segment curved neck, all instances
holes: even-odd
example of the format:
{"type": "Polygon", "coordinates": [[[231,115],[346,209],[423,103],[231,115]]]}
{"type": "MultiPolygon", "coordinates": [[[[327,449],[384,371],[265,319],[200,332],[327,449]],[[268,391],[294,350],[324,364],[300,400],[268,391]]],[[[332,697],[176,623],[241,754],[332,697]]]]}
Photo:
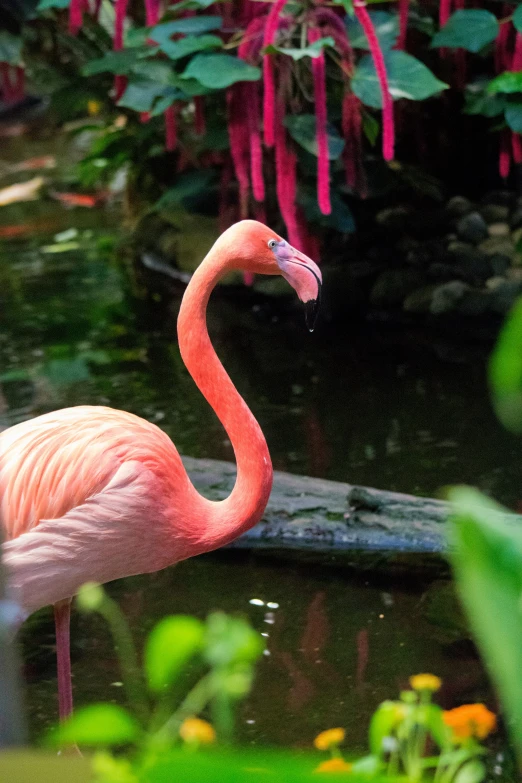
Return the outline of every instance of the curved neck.
{"type": "Polygon", "coordinates": [[[212,502],[198,495],[193,522],[197,532],[198,550],[207,551],[229,542],[257,523],[263,514],[271,491],[273,472],[267,445],[259,424],[236,389],[216,354],[209,338],[206,322],[206,310],[210,295],[217,282],[232,266],[233,260],[228,257],[227,249],[218,242],[194,273],[183,298],[178,319],[178,334],[181,356],[190,374],[223,425],[232,444],[237,464],[237,479],[233,490],[229,497],[219,502],[212,502]]]}

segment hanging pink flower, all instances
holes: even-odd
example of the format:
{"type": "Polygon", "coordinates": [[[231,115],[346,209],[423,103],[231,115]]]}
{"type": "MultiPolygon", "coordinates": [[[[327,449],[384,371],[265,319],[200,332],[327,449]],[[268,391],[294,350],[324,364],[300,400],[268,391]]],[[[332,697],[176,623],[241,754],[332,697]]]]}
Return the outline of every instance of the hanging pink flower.
{"type": "Polygon", "coordinates": [[[149,26],[155,25],[158,23],[159,15],[160,4],[159,0],[145,0],[146,18],[146,25],[149,26]]]}
{"type": "Polygon", "coordinates": [[[238,83],[227,90],[226,98],[228,114],[227,113],[230,149],[235,172],[239,184],[240,206],[240,215],[242,219],[248,217],[248,195],[249,185],[248,166],[249,160],[248,137],[243,131],[244,105],[244,83],[238,83]]]}
{"type": "Polygon", "coordinates": [[[342,126],[343,136],[345,140],[345,147],[343,151],[343,159],[347,185],[354,191],[358,184],[360,171],[362,162],[362,133],[361,102],[353,93],[347,92],[343,98],[342,109],[342,126]]]}
{"type": "Polygon", "coordinates": [[[70,35],[76,36],[83,23],[83,12],[84,8],[83,4],[83,0],[71,0],[69,8],[69,21],[68,30],[70,35]]]}
{"type": "MultiPolygon", "coordinates": [[[[329,175],[329,168],[327,122],[326,84],[325,57],[323,49],[318,57],[312,58],[312,70],[314,85],[314,97],[316,121],[316,133],[318,152],[317,187],[317,193],[319,208],[323,214],[331,214],[329,175]]],[[[310,28],[308,34],[309,43],[314,43],[322,37],[318,28],[310,28]]]]}
{"type": "Polygon", "coordinates": [[[167,151],[172,151],[176,148],[177,142],[177,128],[175,108],[173,105],[166,109],[164,113],[165,123],[165,146],[167,151]]]}
{"type": "Polygon", "coordinates": [[[204,109],[204,101],[202,96],[197,96],[194,98],[195,116],[195,129],[196,135],[201,136],[205,135],[206,129],[206,125],[204,109]]]}
{"type": "Polygon", "coordinates": [[[386,69],[383,54],[364,0],[354,0],[354,12],[366,35],[375,66],[380,87],[382,99],[383,137],[383,156],[386,161],[392,160],[394,156],[394,149],[395,139],[393,109],[393,102],[389,90],[386,69]]]}
{"type": "Polygon", "coordinates": [[[499,164],[499,173],[502,178],[505,179],[509,176],[511,164],[510,149],[510,132],[506,130],[501,132],[500,141],[499,164]]]}
{"type": "Polygon", "coordinates": [[[397,49],[402,50],[406,50],[407,28],[408,20],[409,4],[410,0],[399,0],[399,33],[396,46],[397,49]]]}
{"type": "MultiPolygon", "coordinates": [[[[264,138],[266,146],[270,147],[274,146],[275,136],[275,80],[272,55],[266,53],[263,57],[264,108],[263,109],[264,119],[264,138]]],[[[287,0],[275,0],[270,10],[267,18],[263,42],[263,46],[266,47],[273,44],[279,23],[279,16],[287,0]]]]}

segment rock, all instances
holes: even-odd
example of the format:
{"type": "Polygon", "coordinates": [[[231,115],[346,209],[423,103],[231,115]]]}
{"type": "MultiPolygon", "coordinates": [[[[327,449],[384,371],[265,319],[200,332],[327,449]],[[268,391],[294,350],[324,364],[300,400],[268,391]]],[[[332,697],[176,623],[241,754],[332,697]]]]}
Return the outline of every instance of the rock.
{"type": "Polygon", "coordinates": [[[464,315],[469,316],[479,316],[484,314],[490,309],[492,298],[496,295],[488,290],[480,289],[471,289],[466,291],[458,304],[458,311],[464,315]]]}
{"type": "Polygon", "coordinates": [[[428,285],[418,289],[409,294],[404,301],[403,308],[405,312],[416,314],[426,314],[430,312],[433,295],[436,286],[432,285],[428,285]]]}
{"type": "Polygon", "coordinates": [[[488,226],[487,229],[490,237],[510,237],[510,225],[506,222],[500,222],[498,223],[493,223],[488,226]]]}
{"type": "Polygon", "coordinates": [[[510,260],[514,258],[515,254],[515,246],[511,238],[505,237],[490,237],[479,244],[479,250],[487,255],[491,256],[496,254],[500,254],[508,257],[510,260]]]}
{"type": "Polygon", "coordinates": [[[449,200],[446,205],[446,210],[449,215],[453,217],[460,217],[464,215],[472,210],[472,205],[468,198],[462,196],[456,195],[449,200]]]}
{"type": "Polygon", "coordinates": [[[381,308],[387,308],[401,305],[404,299],[415,289],[422,285],[424,281],[422,273],[416,269],[410,268],[405,268],[401,269],[388,269],[381,273],[376,282],[371,292],[370,297],[371,303],[374,307],[381,308]]]}
{"type": "Polygon", "coordinates": [[[507,314],[522,291],[522,281],[512,280],[504,280],[494,287],[491,293],[490,306],[491,310],[502,315],[507,314]]]}
{"type": "Polygon", "coordinates": [[[488,227],[483,217],[479,212],[473,211],[461,218],[456,225],[457,235],[463,240],[476,245],[488,237],[488,227]]]}
{"type": "Polygon", "coordinates": [[[485,284],[486,288],[491,291],[495,290],[505,282],[505,278],[501,276],[495,276],[488,279],[485,284]]]}
{"type": "Polygon", "coordinates": [[[489,258],[489,262],[491,266],[492,271],[494,275],[503,275],[510,268],[511,259],[507,256],[497,253],[496,253],[489,258]]]}
{"type": "Polygon", "coordinates": [[[453,277],[459,277],[471,283],[481,283],[492,275],[492,269],[490,261],[488,257],[484,252],[470,244],[459,242],[453,242],[448,247],[448,252],[454,262],[453,273],[453,277]]]}
{"type": "Polygon", "coordinates": [[[522,282],[522,267],[510,267],[506,273],[506,277],[511,280],[515,280],[521,282],[522,282]]]}
{"type": "Polygon", "coordinates": [[[519,205],[515,210],[511,216],[510,225],[513,230],[522,227],[522,205],[519,205]]]}
{"type": "Polygon", "coordinates": [[[454,280],[436,287],[433,293],[430,309],[430,312],[434,314],[440,314],[454,312],[458,309],[458,306],[464,295],[470,289],[469,285],[459,280],[454,280]]]}
{"type": "Polygon", "coordinates": [[[455,266],[447,263],[437,262],[432,264],[428,268],[427,275],[430,280],[441,282],[448,281],[455,278],[455,266]]]}
{"type": "Polygon", "coordinates": [[[496,204],[492,204],[488,203],[480,208],[480,212],[486,223],[489,224],[508,221],[510,210],[508,205],[496,204]]]}
{"type": "Polygon", "coordinates": [[[386,208],[377,213],[376,218],[376,222],[381,226],[385,228],[397,231],[401,231],[405,229],[411,216],[411,209],[408,207],[399,205],[397,206],[386,208]]]}

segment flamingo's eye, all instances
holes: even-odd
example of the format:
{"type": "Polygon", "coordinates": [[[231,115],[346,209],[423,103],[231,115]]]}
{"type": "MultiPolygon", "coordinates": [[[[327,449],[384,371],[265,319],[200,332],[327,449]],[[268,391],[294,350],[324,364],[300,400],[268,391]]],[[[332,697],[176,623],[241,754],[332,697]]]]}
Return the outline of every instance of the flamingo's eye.
{"type": "Polygon", "coordinates": [[[268,241],[268,246],[271,250],[272,249],[276,246],[277,242],[275,239],[272,239],[268,241]]]}

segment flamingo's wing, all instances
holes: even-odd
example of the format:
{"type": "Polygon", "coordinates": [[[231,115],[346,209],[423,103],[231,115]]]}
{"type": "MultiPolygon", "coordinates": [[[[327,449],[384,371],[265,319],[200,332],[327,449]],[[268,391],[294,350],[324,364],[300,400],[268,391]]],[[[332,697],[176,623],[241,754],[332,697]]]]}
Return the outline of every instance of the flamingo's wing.
{"type": "Polygon", "coordinates": [[[131,461],[123,464],[103,490],[65,513],[61,518],[41,520],[37,527],[4,544],[3,555],[8,577],[9,594],[28,614],[43,606],[74,595],[82,584],[89,581],[102,583],[123,577],[157,570],[175,562],[184,556],[182,542],[178,542],[171,521],[171,510],[157,491],[157,476],[139,462],[131,461]]]}
{"type": "Polygon", "coordinates": [[[12,427],[0,435],[0,521],[9,540],[33,530],[43,520],[63,518],[68,512],[100,494],[126,461],[136,461],[155,473],[157,477],[182,475],[183,471],[179,455],[167,435],[154,425],[132,414],[103,407],[83,406],[52,412],[12,427]]]}

